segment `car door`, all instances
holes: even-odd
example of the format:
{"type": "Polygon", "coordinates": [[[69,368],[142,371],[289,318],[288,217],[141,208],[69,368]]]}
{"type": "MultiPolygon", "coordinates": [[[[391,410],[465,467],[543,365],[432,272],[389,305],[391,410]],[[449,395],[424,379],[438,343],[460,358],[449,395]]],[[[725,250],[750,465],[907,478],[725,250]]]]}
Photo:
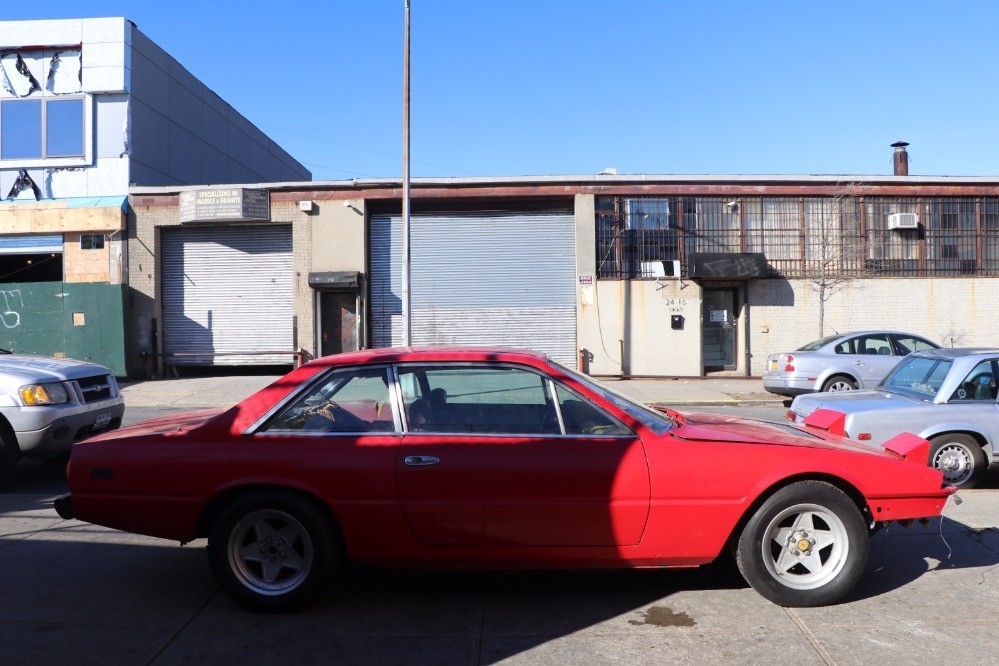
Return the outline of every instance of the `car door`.
{"type": "Polygon", "coordinates": [[[851,341],[853,348],[853,363],[861,383],[860,388],[874,388],[883,379],[899,360],[890,341],[887,333],[875,333],[858,336],[851,341]]]}
{"type": "Polygon", "coordinates": [[[587,400],[574,395],[573,409],[598,415],[603,422],[581,429],[565,422],[571,417],[556,404],[554,384],[547,376],[526,367],[491,364],[398,365],[398,374],[408,427],[396,461],[396,480],[405,517],[417,541],[429,546],[601,546],[638,544],[648,516],[650,488],[645,449],[637,435],[587,400]],[[437,406],[430,408],[430,392],[435,392],[437,406]]]}

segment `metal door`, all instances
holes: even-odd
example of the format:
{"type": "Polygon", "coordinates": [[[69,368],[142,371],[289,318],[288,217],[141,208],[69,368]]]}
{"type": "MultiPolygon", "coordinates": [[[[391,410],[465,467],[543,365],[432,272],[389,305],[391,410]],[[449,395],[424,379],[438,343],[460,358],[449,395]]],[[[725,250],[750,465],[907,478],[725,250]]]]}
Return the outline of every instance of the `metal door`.
{"type": "Polygon", "coordinates": [[[176,365],[248,365],[289,364],[293,362],[294,334],[294,288],[291,225],[213,227],[165,229],[161,232],[161,295],[164,353],[188,355],[167,357],[166,363],[176,365]],[[285,354],[260,354],[279,351],[285,354]]]}
{"type": "MultiPolygon", "coordinates": [[[[576,365],[575,221],[571,211],[427,213],[413,216],[411,224],[412,344],[500,345],[530,348],[550,354],[554,359],[572,366],[576,365]]],[[[373,215],[371,221],[371,313],[372,347],[398,346],[401,342],[401,223],[399,215],[373,215]]]]}
{"type": "Polygon", "coordinates": [[[358,350],[357,295],[351,291],[319,292],[320,308],[320,355],[325,356],[343,352],[354,351],[358,350]]]}
{"type": "Polygon", "coordinates": [[[702,298],[702,340],[704,372],[728,370],[736,370],[736,320],[735,315],[736,289],[705,289],[702,298]]]}

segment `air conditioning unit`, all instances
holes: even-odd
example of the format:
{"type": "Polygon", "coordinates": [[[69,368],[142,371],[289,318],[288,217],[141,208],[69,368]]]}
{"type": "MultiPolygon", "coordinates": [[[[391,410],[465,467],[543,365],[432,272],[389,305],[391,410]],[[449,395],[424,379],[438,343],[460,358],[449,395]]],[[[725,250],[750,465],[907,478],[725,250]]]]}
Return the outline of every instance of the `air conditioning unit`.
{"type": "Polygon", "coordinates": [[[888,216],[887,227],[890,230],[909,230],[918,229],[919,225],[918,213],[893,213],[888,216]]]}

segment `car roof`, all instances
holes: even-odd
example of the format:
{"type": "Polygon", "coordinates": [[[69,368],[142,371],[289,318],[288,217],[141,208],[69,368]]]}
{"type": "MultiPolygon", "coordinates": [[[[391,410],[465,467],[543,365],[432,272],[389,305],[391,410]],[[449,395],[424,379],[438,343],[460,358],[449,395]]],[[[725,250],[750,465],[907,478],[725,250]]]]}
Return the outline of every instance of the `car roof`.
{"type": "Polygon", "coordinates": [[[470,346],[439,346],[429,345],[423,346],[381,348],[342,353],[316,359],[308,365],[356,365],[377,363],[427,361],[461,361],[468,362],[491,361],[524,362],[534,365],[547,361],[545,354],[532,350],[511,347],[493,346],[474,347],[470,346]]]}
{"type": "Polygon", "coordinates": [[[839,338],[850,337],[859,335],[876,334],[908,335],[921,338],[927,337],[909,332],[895,330],[877,329],[873,329],[871,330],[865,330],[845,332],[839,335],[839,338]]]}
{"type": "Polygon", "coordinates": [[[952,359],[976,356],[994,356],[999,355],[999,348],[981,347],[969,347],[967,348],[943,348],[932,350],[926,350],[918,352],[914,355],[923,356],[930,356],[940,358],[952,359]]]}

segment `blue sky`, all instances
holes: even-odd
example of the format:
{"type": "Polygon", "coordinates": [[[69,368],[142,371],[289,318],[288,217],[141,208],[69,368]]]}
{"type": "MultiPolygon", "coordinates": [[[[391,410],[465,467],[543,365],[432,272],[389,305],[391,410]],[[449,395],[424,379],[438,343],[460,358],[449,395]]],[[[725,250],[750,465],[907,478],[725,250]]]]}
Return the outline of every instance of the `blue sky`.
{"type": "MultiPolygon", "coordinates": [[[[998,48],[999,3],[983,1],[711,2],[512,0],[412,0],[412,172],[414,176],[488,176],[596,173],[611,166],[621,173],[681,174],[890,174],[892,141],[910,141],[911,175],[999,175],[999,86],[995,85],[998,48]]],[[[401,117],[403,0],[297,0],[293,2],[130,2],[48,2],[5,5],[3,20],[124,16],[312,170],[315,180],[401,175],[401,117]]]]}

